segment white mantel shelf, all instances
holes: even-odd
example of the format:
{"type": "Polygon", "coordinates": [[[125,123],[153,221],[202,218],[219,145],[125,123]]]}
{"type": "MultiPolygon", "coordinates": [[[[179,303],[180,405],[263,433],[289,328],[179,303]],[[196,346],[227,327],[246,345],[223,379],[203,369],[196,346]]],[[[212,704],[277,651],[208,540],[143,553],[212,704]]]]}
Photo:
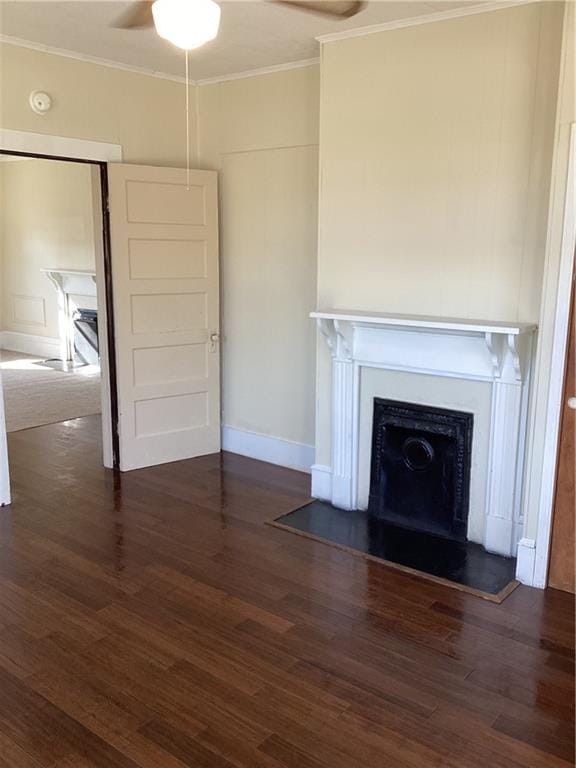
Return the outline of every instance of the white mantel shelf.
{"type": "Polygon", "coordinates": [[[39,270],[45,274],[52,283],[56,289],[64,294],[75,294],[96,297],[96,273],[92,270],[77,269],[55,268],[46,267],[39,270]]]}
{"type": "Polygon", "coordinates": [[[536,330],[536,324],[524,323],[514,323],[502,321],[489,321],[483,320],[400,314],[333,309],[313,311],[309,316],[316,319],[343,321],[352,323],[359,322],[368,324],[395,327],[428,329],[442,331],[457,331],[483,333],[495,333],[507,335],[518,335],[536,330]]]}
{"type": "Polygon", "coordinates": [[[492,399],[486,496],[484,545],[488,551],[510,556],[516,554],[516,545],[523,528],[521,493],[529,384],[533,358],[533,338],[537,328],[535,324],[332,309],[311,312],[330,350],[332,359],[332,461],[330,467],[316,465],[312,467],[312,493],[342,509],[358,508],[359,413],[362,370],[367,367],[444,377],[488,382],[492,388],[492,399]]]}
{"type": "Polygon", "coordinates": [[[74,269],[69,269],[56,267],[52,268],[48,267],[43,267],[40,271],[47,274],[54,274],[71,276],[80,277],[89,277],[95,280],[96,274],[94,270],[74,269]]]}

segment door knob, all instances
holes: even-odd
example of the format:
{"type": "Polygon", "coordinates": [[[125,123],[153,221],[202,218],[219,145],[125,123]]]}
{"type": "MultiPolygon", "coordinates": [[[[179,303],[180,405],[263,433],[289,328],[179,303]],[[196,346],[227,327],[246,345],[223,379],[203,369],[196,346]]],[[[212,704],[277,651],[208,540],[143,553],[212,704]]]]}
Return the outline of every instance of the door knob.
{"type": "Polygon", "coordinates": [[[576,410],[576,397],[570,397],[567,402],[567,405],[570,409],[575,410],[576,410]]]}
{"type": "Polygon", "coordinates": [[[220,334],[218,332],[214,332],[210,334],[210,336],[209,351],[212,353],[216,352],[217,346],[218,343],[220,338],[220,334]]]}

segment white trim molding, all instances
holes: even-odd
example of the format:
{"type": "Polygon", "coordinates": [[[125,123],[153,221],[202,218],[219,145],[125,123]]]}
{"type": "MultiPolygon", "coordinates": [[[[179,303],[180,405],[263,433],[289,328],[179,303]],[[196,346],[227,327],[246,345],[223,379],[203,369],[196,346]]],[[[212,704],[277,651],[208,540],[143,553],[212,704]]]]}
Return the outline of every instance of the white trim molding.
{"type": "Polygon", "coordinates": [[[122,145],[65,137],[8,129],[0,129],[0,150],[52,156],[100,162],[122,162],[122,145]]]}
{"type": "Polygon", "coordinates": [[[195,85],[202,86],[252,77],[270,74],[313,66],[320,64],[320,58],[311,58],[259,68],[214,77],[199,79],[195,81],[195,85]]]}
{"type": "MultiPolygon", "coordinates": [[[[520,5],[537,2],[539,0],[502,0],[494,2],[486,2],[482,4],[471,4],[448,10],[432,12],[418,16],[321,35],[316,37],[317,42],[325,43],[382,32],[490,12],[520,5]]],[[[0,34],[0,43],[14,46],[49,54],[141,75],[153,77],[179,83],[186,83],[185,78],[179,75],[90,55],[68,49],[64,49],[10,35],[0,34]]],[[[320,63],[320,58],[309,58],[270,66],[204,78],[190,80],[190,86],[202,86],[316,65],[320,63]]]]}
{"type": "Polygon", "coordinates": [[[10,351],[31,355],[45,359],[61,359],[61,348],[60,339],[56,337],[50,337],[25,333],[9,331],[0,331],[0,348],[10,351]]]}
{"type": "Polygon", "coordinates": [[[271,436],[222,425],[222,450],[227,451],[270,463],[309,473],[314,459],[314,446],[295,442],[271,436]]]}
{"type": "Polygon", "coordinates": [[[533,584],[534,569],[536,552],[536,544],[534,539],[525,538],[521,538],[518,545],[516,575],[517,580],[524,584],[531,585],[533,584]]]}
{"type": "Polygon", "coordinates": [[[527,416],[526,403],[532,365],[532,338],[537,326],[532,324],[466,320],[332,310],[311,313],[332,352],[332,465],[330,469],[314,466],[312,470],[314,494],[342,509],[358,509],[360,386],[362,369],[368,367],[487,382],[492,385],[492,398],[488,476],[486,491],[484,547],[489,551],[508,556],[514,555],[523,524],[520,490],[523,473],[523,453],[527,416]],[[331,471],[331,481],[325,476],[331,471]]]}
{"type": "Polygon", "coordinates": [[[182,83],[186,82],[184,77],[165,73],[155,70],[90,55],[67,49],[64,49],[9,35],[0,34],[0,43],[5,44],[71,59],[83,62],[120,70],[136,74],[158,78],[182,83]]]}
{"type": "Polygon", "coordinates": [[[324,500],[332,500],[332,471],[331,467],[317,464],[313,464],[311,468],[311,496],[324,500]]]}
{"type": "Polygon", "coordinates": [[[564,390],[564,375],[567,351],[571,296],[576,242],[576,122],[571,127],[567,180],[558,284],[554,314],[554,334],[549,377],[550,382],[547,399],[547,411],[544,442],[544,457],[538,509],[538,527],[532,580],[525,582],[540,588],[546,587],[550,551],[556,474],[559,444],[559,438],[564,390]]]}
{"type": "Polygon", "coordinates": [[[316,40],[322,44],[351,38],[360,37],[376,33],[383,32],[464,17],[505,9],[516,6],[537,2],[539,0],[502,0],[494,2],[487,2],[480,4],[470,4],[447,10],[433,12],[413,17],[397,19],[393,21],[345,30],[338,32],[317,36],[316,40]]]}
{"type": "MultiPolygon", "coordinates": [[[[152,77],[182,84],[186,83],[185,77],[156,70],[89,55],[72,50],[59,48],[17,37],[0,34],[0,43],[48,54],[140,75],[152,77]]],[[[199,79],[189,81],[192,87],[212,84],[268,74],[316,65],[320,63],[320,58],[310,58],[283,63],[275,65],[199,79]]]]}

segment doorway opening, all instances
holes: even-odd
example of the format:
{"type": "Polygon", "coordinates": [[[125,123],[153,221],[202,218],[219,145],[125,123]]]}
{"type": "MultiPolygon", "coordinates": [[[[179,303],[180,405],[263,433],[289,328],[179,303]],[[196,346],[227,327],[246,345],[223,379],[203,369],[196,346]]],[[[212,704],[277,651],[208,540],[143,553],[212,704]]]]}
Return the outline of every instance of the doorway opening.
{"type": "Polygon", "coordinates": [[[0,378],[7,433],[101,414],[103,442],[103,465],[116,470],[119,466],[118,417],[113,307],[108,212],[108,176],[105,162],[0,149],[0,217],[2,221],[0,241],[0,378]]]}

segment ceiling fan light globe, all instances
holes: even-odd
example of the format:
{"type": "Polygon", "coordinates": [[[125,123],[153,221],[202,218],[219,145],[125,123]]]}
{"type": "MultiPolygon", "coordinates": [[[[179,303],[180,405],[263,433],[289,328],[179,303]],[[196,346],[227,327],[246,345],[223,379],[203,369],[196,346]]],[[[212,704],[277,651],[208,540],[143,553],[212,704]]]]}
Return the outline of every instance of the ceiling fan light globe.
{"type": "Polygon", "coordinates": [[[220,22],[220,6],[212,0],[155,0],[152,6],[152,11],[156,30],[159,36],[176,46],[185,50],[191,50],[199,47],[213,39],[217,36],[220,22]]]}

